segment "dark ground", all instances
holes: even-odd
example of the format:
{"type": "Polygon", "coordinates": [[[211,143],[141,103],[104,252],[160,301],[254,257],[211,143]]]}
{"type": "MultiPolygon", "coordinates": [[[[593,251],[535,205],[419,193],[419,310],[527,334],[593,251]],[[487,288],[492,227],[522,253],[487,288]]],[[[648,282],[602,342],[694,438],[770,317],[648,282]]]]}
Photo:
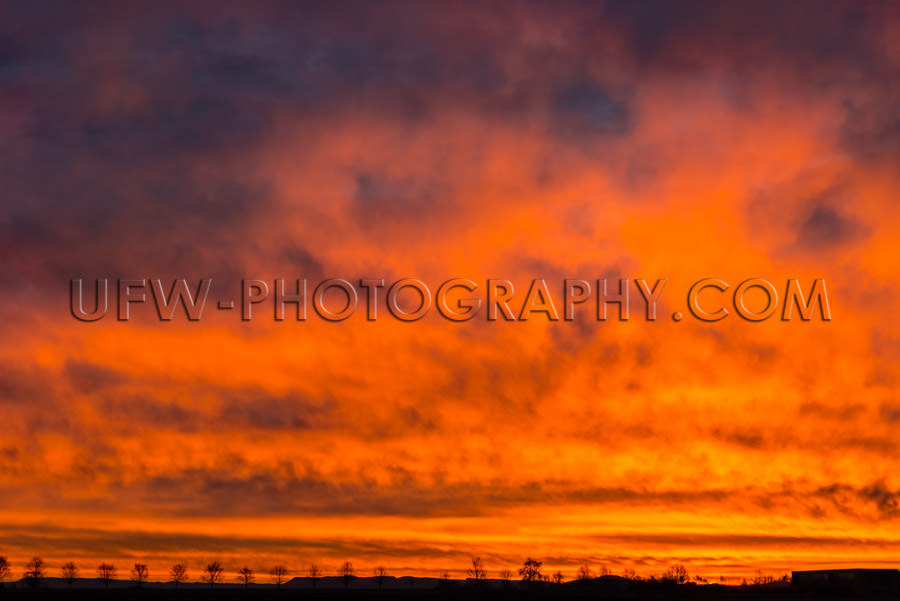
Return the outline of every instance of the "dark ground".
{"type": "Polygon", "coordinates": [[[234,588],[204,589],[65,589],[31,588],[0,589],[0,599],[20,600],[75,601],[116,601],[120,600],[151,601],[235,601],[247,599],[265,601],[285,601],[292,600],[331,601],[373,599],[400,600],[425,599],[439,601],[460,599],[487,600],[534,600],[539,601],[555,599],[628,601],[647,599],[658,600],[713,601],[718,600],[741,601],[794,601],[828,599],[883,599],[900,600],[898,595],[847,594],[793,590],[789,588],[773,590],[731,587],[642,587],[627,591],[602,591],[588,587],[566,586],[555,586],[534,590],[473,589],[467,587],[427,590],[328,590],[252,588],[247,590],[234,588]]]}

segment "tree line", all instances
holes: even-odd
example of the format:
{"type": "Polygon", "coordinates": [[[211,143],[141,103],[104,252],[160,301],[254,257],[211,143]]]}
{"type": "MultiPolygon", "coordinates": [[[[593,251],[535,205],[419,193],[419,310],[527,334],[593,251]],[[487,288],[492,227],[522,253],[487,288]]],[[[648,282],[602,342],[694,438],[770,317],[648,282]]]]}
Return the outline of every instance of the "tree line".
{"type": "MultiPolygon", "coordinates": [[[[35,556],[25,564],[22,574],[22,580],[33,586],[37,586],[48,574],[49,567],[43,559],[35,556]]],[[[220,561],[211,561],[199,574],[200,581],[213,585],[225,582],[225,568],[220,561]]],[[[96,578],[107,586],[118,577],[118,569],[115,564],[102,562],[95,569],[96,578]]],[[[139,587],[149,581],[150,571],[147,563],[135,562],[127,575],[139,587]]],[[[175,563],[168,573],[169,579],[176,587],[191,580],[186,563],[175,563]]],[[[70,561],[61,565],[59,573],[61,578],[71,586],[82,577],[80,569],[74,562],[70,561]]],[[[280,587],[287,579],[289,572],[284,565],[276,565],[268,573],[274,583],[280,587]]],[[[7,557],[0,555],[0,586],[12,577],[12,567],[7,557]]],[[[237,572],[237,579],[248,586],[256,580],[256,572],[251,568],[245,566],[237,572]]],[[[323,572],[316,564],[312,564],[308,571],[309,576],[315,580],[321,577],[323,572]]]]}
{"type": "MultiPolygon", "coordinates": [[[[517,571],[521,581],[527,584],[536,584],[540,583],[561,584],[567,581],[565,575],[558,570],[550,574],[543,572],[543,561],[529,557],[517,571]]],[[[650,580],[679,584],[683,584],[691,580],[686,569],[682,564],[675,564],[660,576],[651,576],[650,580]]],[[[478,556],[471,556],[470,565],[466,570],[466,576],[477,585],[488,579],[488,573],[482,558],[478,556]]],[[[587,581],[606,576],[613,576],[612,572],[604,566],[595,571],[588,565],[582,565],[577,570],[574,579],[578,581],[587,581]]],[[[514,573],[508,569],[498,571],[499,579],[505,583],[511,583],[514,573]]],[[[629,580],[641,580],[633,568],[627,568],[620,577],[629,580]]],[[[703,580],[695,576],[696,581],[703,580]]]]}
{"type": "MultiPolygon", "coordinates": [[[[564,574],[558,570],[549,574],[543,572],[543,561],[529,557],[518,570],[519,579],[528,586],[540,583],[560,584],[566,581],[564,574]]],[[[646,580],[680,584],[689,582],[708,583],[706,579],[699,576],[690,577],[686,568],[680,564],[675,564],[660,576],[652,576],[646,580]]],[[[23,566],[22,579],[28,584],[36,587],[48,575],[49,567],[40,557],[34,557],[23,566]]],[[[199,573],[199,580],[211,587],[225,582],[226,569],[220,561],[210,561],[199,573]]],[[[484,560],[479,556],[472,556],[465,572],[467,579],[476,587],[488,580],[488,572],[484,560]]],[[[149,581],[150,571],[147,563],[135,562],[127,574],[132,582],[139,588],[149,581]]],[[[177,588],[191,579],[187,565],[181,562],[173,565],[167,574],[168,580],[177,588]]],[[[115,564],[102,562],[95,569],[96,578],[107,587],[117,578],[119,572],[115,564]]],[[[589,565],[582,565],[577,569],[574,580],[586,581],[613,574],[604,566],[595,572],[589,565]]],[[[81,576],[81,570],[74,562],[68,561],[59,568],[59,576],[71,587],[81,576]]],[[[270,582],[280,588],[288,579],[290,572],[285,565],[276,565],[267,572],[270,582]]],[[[257,571],[245,565],[236,572],[235,580],[247,587],[257,581],[257,571]]],[[[357,574],[352,563],[346,560],[337,570],[337,574],[348,588],[357,574]]],[[[313,562],[302,574],[309,578],[314,588],[325,575],[323,568],[313,562]]],[[[12,577],[12,567],[6,556],[0,556],[0,586],[12,577]]],[[[372,569],[374,581],[380,589],[389,576],[388,569],[382,565],[372,569]]],[[[497,571],[498,579],[505,584],[511,584],[514,574],[509,568],[497,571]]],[[[772,583],[773,578],[758,572],[752,583],[772,583]]],[[[631,580],[641,580],[632,568],[624,571],[620,577],[631,580]]],[[[439,580],[446,583],[451,579],[449,572],[444,572],[439,580]]]]}

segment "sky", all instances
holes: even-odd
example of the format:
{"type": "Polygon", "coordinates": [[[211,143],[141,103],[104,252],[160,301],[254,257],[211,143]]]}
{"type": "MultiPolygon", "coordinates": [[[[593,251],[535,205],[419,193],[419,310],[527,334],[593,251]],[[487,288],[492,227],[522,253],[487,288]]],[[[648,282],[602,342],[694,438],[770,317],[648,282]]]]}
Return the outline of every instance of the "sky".
{"type": "Polygon", "coordinates": [[[898,289],[900,150],[900,10],[888,2],[466,2],[63,3],[5,2],[0,10],[0,321],[0,550],[18,569],[35,554],[55,569],[72,559],[88,574],[99,561],[148,563],[154,580],[183,560],[195,577],[208,560],[263,570],[279,562],[298,574],[315,561],[330,575],[347,559],[365,576],[378,564],[397,574],[461,576],[471,555],[483,556],[490,576],[535,556],[571,578],[580,564],[652,576],[677,563],[709,578],[822,567],[896,567],[900,540],[900,434],[898,289]],[[323,279],[420,278],[432,287],[456,277],[509,279],[521,304],[531,280],[543,277],[558,304],[565,278],[666,278],[657,320],[649,322],[634,288],[629,321],[595,320],[588,302],[573,320],[445,320],[432,311],[414,323],[358,310],[345,321],[276,319],[266,303],[249,323],[211,303],[240,297],[241,279],[323,279]],[[707,277],[730,283],[765,277],[782,294],[789,279],[826,281],[832,320],[674,320],[692,284],[707,277]],[[121,278],[214,279],[203,319],[160,321],[150,303],[132,305],[132,320],[115,320],[115,281],[121,278]],[[111,314],[90,323],[72,317],[69,281],[111,280],[111,314]]]}

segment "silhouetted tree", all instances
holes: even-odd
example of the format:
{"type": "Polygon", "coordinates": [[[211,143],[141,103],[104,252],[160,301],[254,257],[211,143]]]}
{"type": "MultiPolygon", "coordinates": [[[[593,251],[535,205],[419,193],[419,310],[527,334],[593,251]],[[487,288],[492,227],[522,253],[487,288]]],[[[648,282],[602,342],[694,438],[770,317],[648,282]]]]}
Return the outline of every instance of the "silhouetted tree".
{"type": "Polygon", "coordinates": [[[63,564],[61,568],[61,575],[71,589],[74,583],[78,578],[79,574],[79,570],[74,562],[70,561],[63,564]]]}
{"type": "Polygon", "coordinates": [[[755,585],[765,585],[773,583],[775,580],[774,576],[766,575],[760,570],[757,570],[751,582],[755,585]]]}
{"type": "Polygon", "coordinates": [[[551,581],[556,584],[561,584],[563,581],[564,577],[561,571],[557,571],[553,575],[552,574],[551,581]]]}
{"type": "Polygon", "coordinates": [[[250,583],[255,579],[254,572],[250,567],[244,566],[238,573],[238,580],[242,582],[247,589],[250,583]]]}
{"type": "Polygon", "coordinates": [[[322,569],[316,564],[314,563],[310,565],[307,573],[310,579],[314,588],[316,588],[318,580],[322,577],[322,569]]]}
{"type": "Polygon", "coordinates": [[[0,586],[1,588],[10,575],[10,564],[6,556],[0,556],[0,586]]]}
{"type": "Polygon", "coordinates": [[[131,571],[131,578],[136,584],[138,588],[141,588],[148,578],[149,574],[148,565],[141,563],[135,563],[131,571]]]}
{"type": "Polygon", "coordinates": [[[352,578],[354,574],[354,569],[352,563],[346,560],[340,567],[337,573],[344,579],[345,587],[349,587],[352,578]]]}
{"type": "Polygon", "coordinates": [[[503,582],[505,587],[509,587],[512,577],[512,572],[508,569],[504,569],[499,572],[499,577],[503,582]]]}
{"type": "Polygon", "coordinates": [[[381,589],[388,574],[387,570],[384,566],[379,566],[374,568],[373,572],[378,588],[381,589]]]}
{"type": "Polygon", "coordinates": [[[223,581],[224,568],[219,561],[212,561],[205,568],[201,576],[202,581],[209,584],[211,589],[217,583],[219,583],[223,581]]]}
{"type": "Polygon", "coordinates": [[[636,572],[633,568],[626,568],[623,572],[623,577],[629,580],[635,581],[639,579],[636,572]]]}
{"type": "Polygon", "coordinates": [[[96,571],[99,579],[104,583],[105,587],[108,587],[111,581],[115,578],[117,571],[115,565],[104,562],[98,566],[96,571]]]}
{"type": "Polygon", "coordinates": [[[663,574],[662,579],[664,581],[677,584],[683,584],[689,580],[689,575],[687,570],[682,564],[674,564],[663,574]]]}
{"type": "Polygon", "coordinates": [[[576,575],[576,580],[583,581],[592,580],[594,576],[592,571],[588,565],[583,565],[578,568],[576,575]]]}
{"type": "Polygon", "coordinates": [[[450,575],[449,571],[443,571],[440,576],[440,587],[445,588],[449,587],[451,575],[450,575]]]}
{"type": "Polygon", "coordinates": [[[175,585],[176,590],[180,584],[188,580],[188,575],[186,565],[181,563],[176,563],[172,568],[170,572],[170,576],[175,585]]]}
{"type": "Polygon", "coordinates": [[[270,574],[273,580],[276,584],[279,589],[286,580],[288,575],[288,571],[286,567],[282,565],[277,565],[271,569],[270,574]]]}
{"type": "Polygon", "coordinates": [[[27,583],[36,588],[44,577],[46,571],[45,562],[40,557],[34,556],[25,566],[23,576],[27,583]]]}
{"type": "Polygon", "coordinates": [[[467,577],[473,580],[476,586],[480,585],[486,578],[487,574],[484,562],[480,556],[472,556],[470,559],[470,566],[466,571],[467,577]]]}
{"type": "Polygon", "coordinates": [[[519,574],[524,582],[531,584],[532,583],[541,581],[541,570],[542,562],[538,560],[528,557],[522,568],[519,569],[519,574]]]}

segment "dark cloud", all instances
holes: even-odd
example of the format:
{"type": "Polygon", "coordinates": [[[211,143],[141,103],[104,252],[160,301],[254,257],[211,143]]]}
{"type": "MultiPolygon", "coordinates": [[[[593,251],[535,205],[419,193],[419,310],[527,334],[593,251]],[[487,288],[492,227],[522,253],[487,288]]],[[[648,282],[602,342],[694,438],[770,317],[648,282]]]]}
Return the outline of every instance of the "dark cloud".
{"type": "Polygon", "coordinates": [[[195,407],[187,406],[177,401],[151,396],[149,392],[137,393],[117,393],[104,395],[95,404],[102,413],[104,420],[114,423],[123,423],[127,426],[120,426],[121,431],[126,432],[143,431],[150,428],[171,430],[189,433],[198,433],[221,425],[221,419],[217,419],[210,411],[195,407]]]}
{"type": "Polygon", "coordinates": [[[898,510],[898,491],[890,490],[881,480],[862,487],[855,487],[844,484],[836,484],[820,487],[813,493],[813,497],[829,503],[831,507],[843,514],[853,518],[878,522],[897,518],[900,514],[898,510]]]}
{"type": "Polygon", "coordinates": [[[354,197],[357,218],[364,224],[407,223],[419,223],[435,218],[449,211],[452,205],[453,193],[449,183],[430,178],[412,177],[399,179],[377,173],[364,173],[356,176],[356,189],[354,197]]]}
{"type": "MultiPolygon", "coordinates": [[[[282,266],[288,271],[280,273],[278,277],[285,276],[286,281],[289,274],[296,275],[296,279],[307,279],[309,288],[316,282],[325,278],[325,268],[322,262],[308,249],[295,243],[286,242],[281,249],[278,266],[282,266]]],[[[295,291],[294,282],[285,281],[286,291],[295,291]]],[[[268,267],[276,267],[276,265],[268,265],[268,267]]]]}
{"type": "MultiPolygon", "coordinates": [[[[839,130],[840,141],[843,147],[853,156],[862,161],[879,163],[883,161],[896,161],[900,153],[900,109],[897,102],[893,100],[893,93],[890,85],[882,82],[873,85],[869,93],[860,98],[849,98],[844,102],[845,120],[839,130]]],[[[888,81],[895,81],[900,74],[900,70],[895,70],[888,81]]]]}
{"type": "Polygon", "coordinates": [[[186,404],[181,394],[190,395],[197,385],[192,383],[164,382],[146,382],[139,393],[123,392],[102,395],[96,403],[110,423],[128,424],[119,428],[124,432],[148,428],[195,433],[216,431],[223,429],[240,432],[291,430],[296,431],[323,431],[345,425],[334,402],[328,399],[321,400],[311,399],[297,393],[275,395],[258,388],[221,388],[212,383],[206,384],[202,402],[186,404]]]}
{"type": "Polygon", "coordinates": [[[900,422],[900,405],[891,403],[884,403],[880,409],[880,415],[885,421],[892,422],[900,422]]]}
{"type": "Polygon", "coordinates": [[[861,233],[861,227],[853,221],[841,216],[836,209],[822,202],[817,202],[808,216],[802,223],[798,232],[797,245],[811,251],[834,247],[857,238],[861,233]]]}
{"type": "Polygon", "coordinates": [[[821,185],[822,172],[816,170],[802,170],[798,174],[783,182],[765,184],[751,191],[747,200],[746,212],[748,235],[755,243],[763,245],[780,256],[789,256],[798,261],[820,261],[823,254],[833,254],[866,243],[874,225],[849,212],[855,203],[855,197],[862,193],[854,186],[843,180],[841,175],[829,175],[830,185],[821,185]]]}
{"type": "MultiPolygon", "coordinates": [[[[870,13],[842,3],[792,5],[790,11],[775,2],[745,7],[708,2],[664,3],[611,2],[594,5],[573,3],[551,9],[540,4],[518,6],[514,14],[479,5],[479,18],[433,19],[425,8],[402,3],[402,19],[378,18],[385,8],[357,4],[352,11],[316,4],[279,8],[268,13],[229,8],[210,16],[199,5],[117,8],[108,11],[55,3],[38,12],[23,6],[7,6],[0,41],[0,85],[8,92],[2,106],[16,116],[10,140],[0,155],[0,174],[10,206],[0,224],[0,251],[32,257],[23,263],[6,264],[0,277],[34,279],[38,274],[56,278],[191,270],[231,274],[218,257],[217,249],[236,244],[235,232],[261,224],[277,205],[264,180],[252,173],[244,159],[271,139],[283,119],[315,130],[322,118],[366,112],[408,128],[442,111],[460,111],[517,124],[523,115],[538,119],[549,111],[552,133],[577,147],[629,133],[638,118],[628,99],[640,82],[622,80],[610,66],[620,60],[668,69],[674,62],[712,64],[727,57],[739,64],[782,65],[806,77],[811,63],[835,77],[884,72],[885,59],[866,35],[878,24],[870,13]],[[525,41],[526,23],[543,17],[573,32],[564,43],[525,41]],[[597,41],[607,32],[624,32],[629,45],[613,52],[597,41]],[[101,59],[93,43],[113,30],[124,34],[110,37],[101,59]],[[586,75],[586,60],[594,56],[601,72],[586,75]],[[524,73],[514,69],[520,55],[533,67],[524,73]],[[574,53],[585,57],[585,61],[566,60],[574,53]]],[[[440,176],[391,177],[371,171],[358,174],[354,199],[360,221],[387,224],[442,217],[453,203],[452,185],[440,176]]],[[[834,210],[824,206],[811,214],[804,227],[804,242],[848,237],[849,226],[834,210]]],[[[852,114],[847,121],[867,123],[847,140],[887,134],[896,120],[884,108],[876,119],[852,114]]]]}
{"type": "MultiPolygon", "coordinates": [[[[779,452],[788,449],[802,450],[807,449],[862,451],[886,457],[895,456],[899,446],[889,437],[881,436],[863,431],[859,433],[852,430],[830,429],[827,434],[800,432],[785,427],[764,427],[744,426],[742,427],[715,427],[709,432],[712,437],[723,442],[750,450],[766,452],[779,452]]],[[[846,422],[849,416],[859,416],[859,412],[849,408],[843,412],[835,410],[828,412],[819,411],[815,412],[807,410],[805,414],[846,422]]]]}
{"type": "Polygon", "coordinates": [[[611,96],[607,90],[590,82],[581,82],[558,91],[553,103],[553,113],[560,135],[568,139],[586,137],[594,139],[605,136],[625,133],[629,130],[632,118],[627,105],[611,96]]]}
{"type": "Polygon", "coordinates": [[[834,547],[838,548],[876,546],[900,547],[900,541],[889,539],[870,539],[836,536],[812,536],[769,534],[709,533],[664,533],[626,533],[607,535],[592,535],[591,538],[599,542],[613,543],[618,542],[639,543],[645,545],[713,547],[718,546],[733,549],[741,548],[802,547],[834,547]]]}
{"type": "Polygon", "coordinates": [[[32,366],[27,366],[8,364],[0,368],[0,403],[11,405],[22,405],[41,406],[44,401],[54,398],[54,389],[51,379],[46,371],[32,366]]]}
{"type": "Polygon", "coordinates": [[[767,440],[760,428],[746,428],[736,428],[730,431],[726,431],[717,428],[712,431],[712,436],[733,444],[750,449],[759,450],[766,446],[767,440]]]}
{"type": "Polygon", "coordinates": [[[814,401],[807,401],[800,405],[797,412],[802,416],[813,416],[825,419],[841,421],[846,421],[858,418],[865,413],[866,409],[865,405],[858,403],[834,405],[833,406],[814,401]]]}
{"type": "MultiPolygon", "coordinates": [[[[184,160],[188,157],[222,155],[233,155],[246,152],[270,130],[270,116],[260,107],[244,105],[229,97],[212,94],[204,94],[192,97],[162,98],[155,104],[135,114],[113,115],[106,114],[89,116],[78,125],[79,130],[73,133],[74,141],[83,152],[108,164],[132,164],[136,161],[161,157],[184,160]]],[[[38,123],[36,127],[50,129],[50,124],[38,123]]],[[[45,141],[52,144],[57,140],[51,138],[45,141]]]]}
{"type": "Polygon", "coordinates": [[[675,4],[659,0],[637,3],[620,0],[606,2],[603,16],[616,23],[614,29],[626,32],[631,57],[646,69],[661,69],[681,73],[719,63],[750,76],[763,70],[777,70],[823,86],[856,77],[853,68],[862,68],[864,73],[878,72],[889,64],[881,48],[870,37],[879,25],[875,14],[890,7],[884,2],[871,12],[850,2],[836,1],[816,2],[809,0],[793,3],[788,7],[774,0],[765,0],[752,5],[716,2],[712,0],[692,0],[675,4]],[[809,67],[805,72],[796,72],[798,66],[809,67]]]}
{"type": "Polygon", "coordinates": [[[881,514],[886,517],[894,517],[900,514],[897,507],[900,507],[900,493],[889,489],[884,482],[878,482],[858,490],[859,497],[874,503],[881,514]]]}
{"type": "Polygon", "coordinates": [[[219,420],[238,428],[256,428],[265,430],[282,429],[323,431],[340,423],[337,403],[331,400],[314,400],[296,393],[276,396],[260,391],[222,391],[223,402],[218,411],[219,420]]]}
{"type": "Polygon", "coordinates": [[[129,381],[122,373],[104,366],[92,363],[71,359],[66,362],[64,370],[67,378],[69,379],[76,391],[83,393],[94,392],[129,381]]]}

